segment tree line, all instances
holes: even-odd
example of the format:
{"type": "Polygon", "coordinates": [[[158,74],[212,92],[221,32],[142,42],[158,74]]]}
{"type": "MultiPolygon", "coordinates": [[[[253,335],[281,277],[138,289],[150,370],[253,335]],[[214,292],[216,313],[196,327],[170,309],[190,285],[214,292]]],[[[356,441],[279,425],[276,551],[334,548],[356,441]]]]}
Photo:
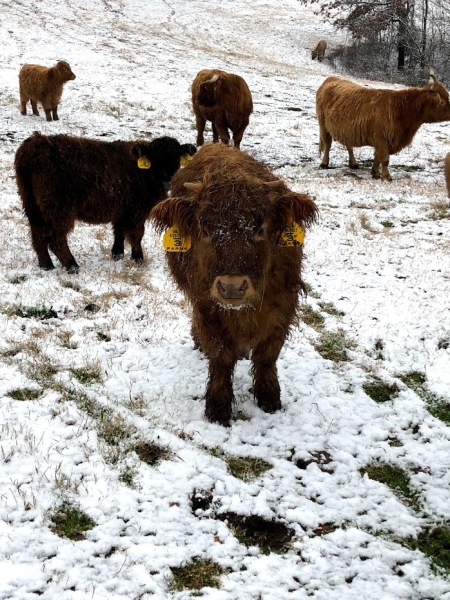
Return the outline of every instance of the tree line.
{"type": "Polygon", "coordinates": [[[450,62],[450,0],[298,0],[303,4],[316,5],[318,14],[338,29],[348,34],[348,44],[335,46],[329,56],[335,67],[354,74],[386,79],[411,84],[422,84],[429,71],[430,67],[434,68],[439,79],[448,85],[450,77],[448,73],[450,62]]]}

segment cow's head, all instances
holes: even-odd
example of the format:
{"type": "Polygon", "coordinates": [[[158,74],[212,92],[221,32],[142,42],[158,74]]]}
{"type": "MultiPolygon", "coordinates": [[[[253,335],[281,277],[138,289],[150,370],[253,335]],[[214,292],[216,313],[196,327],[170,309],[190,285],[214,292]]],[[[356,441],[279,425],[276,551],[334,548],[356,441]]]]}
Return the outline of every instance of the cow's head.
{"type": "Polygon", "coordinates": [[[63,61],[58,61],[54,68],[54,72],[50,68],[49,73],[49,77],[53,73],[56,75],[58,80],[64,82],[75,79],[76,75],[73,73],[69,64],[67,61],[61,60],[63,61]]]}
{"type": "Polygon", "coordinates": [[[210,107],[214,106],[217,102],[217,100],[220,96],[221,90],[223,83],[223,78],[220,74],[215,74],[212,78],[200,84],[199,89],[197,96],[196,101],[198,105],[206,107],[210,107]]]}
{"type": "Polygon", "coordinates": [[[131,146],[131,152],[133,159],[136,163],[137,167],[148,172],[153,178],[167,187],[178,168],[194,155],[196,151],[196,147],[192,144],[181,144],[174,138],[166,136],[154,140],[150,142],[137,142],[131,146]]]}
{"type": "Polygon", "coordinates": [[[299,268],[300,249],[293,247],[283,247],[282,234],[293,222],[304,228],[316,219],[317,209],[313,201],[306,195],[292,192],[279,180],[265,181],[241,174],[227,178],[223,172],[217,179],[211,178],[202,182],[184,182],[185,194],[169,198],[156,206],[149,217],[161,232],[176,225],[182,238],[190,238],[190,247],[183,256],[184,264],[190,263],[195,273],[191,280],[193,296],[208,297],[224,308],[256,308],[260,306],[273,268],[299,268]]]}
{"type": "Polygon", "coordinates": [[[434,72],[431,68],[430,71],[430,77],[428,82],[424,89],[432,93],[429,99],[424,105],[424,122],[438,122],[450,120],[450,107],[449,94],[443,84],[436,79],[434,72]]]}

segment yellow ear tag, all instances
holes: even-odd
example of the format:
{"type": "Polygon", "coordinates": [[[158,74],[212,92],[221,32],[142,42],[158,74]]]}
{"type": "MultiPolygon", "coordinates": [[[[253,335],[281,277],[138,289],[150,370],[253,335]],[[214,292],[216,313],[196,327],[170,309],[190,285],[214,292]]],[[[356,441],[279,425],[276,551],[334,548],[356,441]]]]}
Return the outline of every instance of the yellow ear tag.
{"type": "Polygon", "coordinates": [[[176,225],[174,225],[164,233],[163,240],[163,245],[164,249],[168,252],[185,252],[189,250],[191,246],[191,237],[182,238],[180,231],[176,225]]]}
{"type": "Polygon", "coordinates": [[[188,154],[185,154],[181,156],[180,161],[180,166],[183,167],[187,165],[192,159],[193,158],[192,156],[188,154]]]}
{"type": "Polygon", "coordinates": [[[140,156],[137,162],[139,168],[142,169],[148,169],[151,167],[151,163],[149,159],[145,156],[140,156]]]}
{"type": "Polygon", "coordinates": [[[304,230],[295,222],[293,222],[289,225],[288,225],[282,233],[279,240],[279,245],[285,247],[292,247],[297,246],[303,244],[304,240],[304,230]]]}

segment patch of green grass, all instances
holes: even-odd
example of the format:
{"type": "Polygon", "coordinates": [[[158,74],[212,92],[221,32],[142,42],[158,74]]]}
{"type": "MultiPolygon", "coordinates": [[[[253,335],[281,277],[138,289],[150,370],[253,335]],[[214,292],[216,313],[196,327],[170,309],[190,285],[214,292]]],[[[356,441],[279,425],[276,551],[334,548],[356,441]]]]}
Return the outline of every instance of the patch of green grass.
{"type": "Polygon", "coordinates": [[[121,442],[130,438],[130,437],[134,431],[134,427],[128,423],[122,415],[118,414],[112,414],[106,419],[102,419],[101,421],[97,421],[97,432],[98,436],[111,446],[116,446],[121,442]]]}
{"type": "Polygon", "coordinates": [[[97,365],[85,366],[87,367],[74,368],[70,369],[71,372],[81,384],[85,385],[89,385],[93,383],[99,383],[102,379],[100,369],[97,365]]]}
{"type": "Polygon", "coordinates": [[[345,312],[339,310],[330,302],[326,302],[322,301],[317,303],[319,304],[319,305],[322,310],[327,313],[331,315],[336,317],[340,317],[345,316],[345,312]]]}
{"type": "Polygon", "coordinates": [[[426,376],[423,372],[417,371],[412,371],[404,375],[399,378],[423,400],[427,403],[427,408],[431,415],[448,425],[450,425],[450,402],[438,396],[427,389],[426,384],[426,376]]]}
{"type": "Polygon", "coordinates": [[[109,342],[111,341],[111,337],[109,335],[102,332],[97,332],[97,337],[99,341],[105,342],[109,342]]]}
{"type": "Polygon", "coordinates": [[[377,481],[386,485],[393,491],[399,494],[402,501],[413,509],[417,511],[420,509],[417,492],[411,489],[408,475],[399,467],[387,464],[373,464],[361,469],[361,473],[366,473],[370,479],[377,481]]]}
{"type": "Polygon", "coordinates": [[[283,523],[278,521],[265,519],[259,516],[252,515],[250,516],[240,515],[233,512],[219,513],[216,518],[226,521],[239,542],[247,546],[258,546],[262,554],[268,555],[272,552],[279,553],[283,553],[289,550],[291,546],[291,541],[294,535],[293,531],[283,523]]]}
{"type": "Polygon", "coordinates": [[[119,481],[120,481],[128,487],[132,489],[136,489],[136,482],[135,480],[138,473],[138,468],[135,466],[126,465],[120,472],[118,477],[119,481]]]}
{"type": "Polygon", "coordinates": [[[272,468],[272,465],[262,459],[249,457],[226,456],[224,459],[228,466],[232,475],[244,481],[248,481],[259,476],[266,471],[272,468]]]}
{"type": "Polygon", "coordinates": [[[16,275],[10,279],[10,283],[13,284],[20,284],[26,281],[27,280],[27,276],[25,275],[16,275]]]}
{"type": "Polygon", "coordinates": [[[7,316],[12,317],[17,316],[15,317],[30,318],[44,320],[52,318],[57,318],[57,314],[50,306],[50,308],[42,306],[31,306],[13,305],[3,309],[3,311],[7,316]]]}
{"type": "Polygon", "coordinates": [[[375,377],[370,381],[363,384],[362,387],[366,394],[376,402],[380,404],[386,402],[393,400],[398,394],[400,390],[396,383],[390,384],[384,382],[380,379],[375,377]]]}
{"type": "Polygon", "coordinates": [[[170,450],[152,442],[147,442],[143,441],[133,446],[132,448],[143,462],[152,466],[156,465],[160,462],[164,460],[169,460],[172,458],[172,454],[170,450]]]}
{"type": "Polygon", "coordinates": [[[305,324],[314,328],[319,329],[323,327],[325,320],[323,316],[319,312],[314,310],[310,305],[304,304],[300,308],[301,321],[305,323],[305,324]]]}
{"type": "Polygon", "coordinates": [[[18,388],[10,391],[7,395],[16,400],[21,401],[26,401],[35,400],[42,395],[42,391],[40,390],[29,388],[18,388]]]}
{"type": "Polygon", "coordinates": [[[96,523],[86,514],[78,508],[65,501],[56,511],[52,518],[52,524],[51,528],[54,533],[61,537],[64,537],[76,541],[81,540],[85,538],[85,532],[96,526],[96,523]]]}
{"type": "Polygon", "coordinates": [[[318,352],[324,359],[331,360],[334,362],[343,362],[349,360],[348,351],[355,347],[354,342],[346,337],[345,331],[339,330],[335,332],[323,332],[315,347],[318,352]]]}
{"type": "Polygon", "coordinates": [[[193,590],[199,590],[205,587],[220,588],[220,576],[225,572],[218,564],[211,560],[195,557],[186,564],[178,567],[170,567],[173,575],[172,589],[175,591],[182,591],[186,589],[193,590]]]}
{"type": "Polygon", "coordinates": [[[394,223],[390,221],[383,221],[382,220],[381,225],[386,228],[391,228],[395,227],[394,223]]]}
{"type": "Polygon", "coordinates": [[[450,524],[444,524],[442,525],[432,525],[425,527],[416,538],[409,538],[405,540],[405,544],[409,547],[420,551],[430,558],[433,565],[445,570],[448,573],[450,573],[450,524]]]}

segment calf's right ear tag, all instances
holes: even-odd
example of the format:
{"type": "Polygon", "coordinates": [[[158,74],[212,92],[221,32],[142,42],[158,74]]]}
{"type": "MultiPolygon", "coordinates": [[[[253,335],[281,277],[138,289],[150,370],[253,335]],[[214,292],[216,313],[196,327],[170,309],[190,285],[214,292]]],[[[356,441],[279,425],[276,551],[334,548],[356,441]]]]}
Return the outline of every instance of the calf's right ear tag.
{"type": "Polygon", "coordinates": [[[145,156],[140,156],[137,162],[139,168],[142,169],[149,169],[151,166],[151,161],[145,156]]]}
{"type": "Polygon", "coordinates": [[[292,222],[285,228],[280,237],[279,246],[288,247],[298,246],[304,243],[304,231],[301,226],[296,223],[297,222],[292,222]]]}
{"type": "Polygon", "coordinates": [[[185,252],[189,250],[191,246],[191,237],[182,237],[179,228],[175,225],[174,225],[164,233],[163,240],[163,245],[164,249],[168,252],[185,252]]]}

